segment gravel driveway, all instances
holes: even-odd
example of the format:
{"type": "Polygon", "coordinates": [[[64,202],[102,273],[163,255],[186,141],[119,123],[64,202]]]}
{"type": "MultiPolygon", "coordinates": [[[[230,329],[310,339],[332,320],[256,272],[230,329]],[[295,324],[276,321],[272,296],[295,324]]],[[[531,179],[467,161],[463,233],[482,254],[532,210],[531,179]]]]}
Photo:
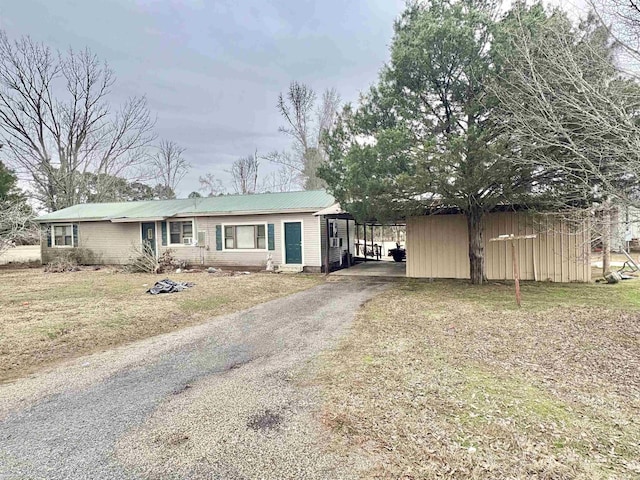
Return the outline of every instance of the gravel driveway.
{"type": "Polygon", "coordinates": [[[362,466],[359,458],[327,450],[327,434],[313,415],[319,404],[319,393],[304,381],[304,367],[324,349],[332,347],[361,304],[384,290],[386,284],[360,280],[332,282],[197,326],[77,360],[56,370],[0,387],[0,479],[34,478],[43,479],[235,478],[351,478],[362,466]]]}

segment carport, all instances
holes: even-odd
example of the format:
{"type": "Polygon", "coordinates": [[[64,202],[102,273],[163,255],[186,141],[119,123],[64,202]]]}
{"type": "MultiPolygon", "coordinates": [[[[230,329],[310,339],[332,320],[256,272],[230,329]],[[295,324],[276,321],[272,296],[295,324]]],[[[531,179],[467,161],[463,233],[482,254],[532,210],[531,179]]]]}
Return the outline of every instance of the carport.
{"type": "Polygon", "coordinates": [[[406,241],[405,222],[385,224],[373,219],[358,224],[350,213],[344,211],[339,204],[335,204],[314,214],[321,218],[322,242],[323,271],[327,274],[331,273],[338,276],[406,277],[406,262],[395,262],[391,257],[390,249],[395,248],[397,242],[406,241]],[[402,227],[402,232],[398,231],[397,238],[385,240],[384,227],[402,227]],[[343,249],[340,264],[336,264],[332,257],[331,252],[332,247],[337,247],[336,243],[343,249]],[[333,231],[341,235],[346,233],[346,238],[337,239],[333,237],[333,231]],[[339,226],[332,227],[331,222],[344,222],[345,229],[339,226]]]}
{"type": "Polygon", "coordinates": [[[406,277],[406,262],[382,261],[369,261],[355,264],[349,268],[338,270],[331,273],[332,276],[354,276],[377,277],[406,277]]]}

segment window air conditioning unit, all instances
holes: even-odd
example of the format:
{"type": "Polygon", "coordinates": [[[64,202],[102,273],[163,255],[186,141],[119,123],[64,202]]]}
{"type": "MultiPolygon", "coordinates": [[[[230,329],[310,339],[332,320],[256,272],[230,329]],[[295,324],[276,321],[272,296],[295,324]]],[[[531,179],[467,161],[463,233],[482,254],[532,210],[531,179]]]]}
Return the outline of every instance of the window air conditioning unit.
{"type": "Polygon", "coordinates": [[[191,237],[183,237],[183,244],[186,245],[191,245],[193,242],[193,238],[191,237]]]}

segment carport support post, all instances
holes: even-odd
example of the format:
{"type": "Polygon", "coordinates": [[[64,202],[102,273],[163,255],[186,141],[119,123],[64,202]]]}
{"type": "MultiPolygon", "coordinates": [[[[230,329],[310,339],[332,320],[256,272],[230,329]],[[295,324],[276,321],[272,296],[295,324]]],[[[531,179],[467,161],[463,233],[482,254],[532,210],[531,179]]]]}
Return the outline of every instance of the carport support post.
{"type": "Polygon", "coordinates": [[[374,251],[374,224],[372,224],[371,227],[371,232],[372,254],[376,259],[378,259],[377,250],[374,251]]]}
{"type": "Polygon", "coordinates": [[[326,230],[325,239],[325,275],[329,275],[330,252],[330,241],[329,234],[330,236],[329,227],[329,218],[325,216],[325,226],[326,230]]]}
{"type": "Polygon", "coordinates": [[[347,217],[346,222],[346,232],[347,252],[347,262],[349,268],[351,265],[350,243],[349,234],[349,220],[347,217]]]}
{"type": "Polygon", "coordinates": [[[367,260],[367,231],[366,222],[363,223],[364,241],[364,249],[363,254],[365,263],[367,260]]]}

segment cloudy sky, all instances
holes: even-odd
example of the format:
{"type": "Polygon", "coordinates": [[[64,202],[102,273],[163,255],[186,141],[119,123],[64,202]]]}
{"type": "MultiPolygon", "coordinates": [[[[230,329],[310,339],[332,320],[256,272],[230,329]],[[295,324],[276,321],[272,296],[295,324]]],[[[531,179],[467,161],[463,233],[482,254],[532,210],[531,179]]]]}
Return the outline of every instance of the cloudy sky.
{"type": "MultiPolygon", "coordinates": [[[[286,148],[290,142],[277,130],[282,123],[275,107],[278,95],[293,80],[305,82],[318,91],[335,86],[345,101],[352,101],[375,80],[379,70],[387,58],[394,20],[403,8],[404,0],[112,0],[0,0],[0,26],[11,38],[26,34],[57,49],[88,47],[111,65],[118,78],[112,97],[117,103],[130,96],[146,95],[151,109],[156,116],[158,137],[174,141],[187,148],[185,155],[194,167],[180,186],[178,193],[184,196],[198,187],[198,176],[210,172],[224,179],[231,162],[258,149],[262,153],[286,148]]],[[[582,0],[570,0],[562,3],[574,4],[582,0]]]]}

